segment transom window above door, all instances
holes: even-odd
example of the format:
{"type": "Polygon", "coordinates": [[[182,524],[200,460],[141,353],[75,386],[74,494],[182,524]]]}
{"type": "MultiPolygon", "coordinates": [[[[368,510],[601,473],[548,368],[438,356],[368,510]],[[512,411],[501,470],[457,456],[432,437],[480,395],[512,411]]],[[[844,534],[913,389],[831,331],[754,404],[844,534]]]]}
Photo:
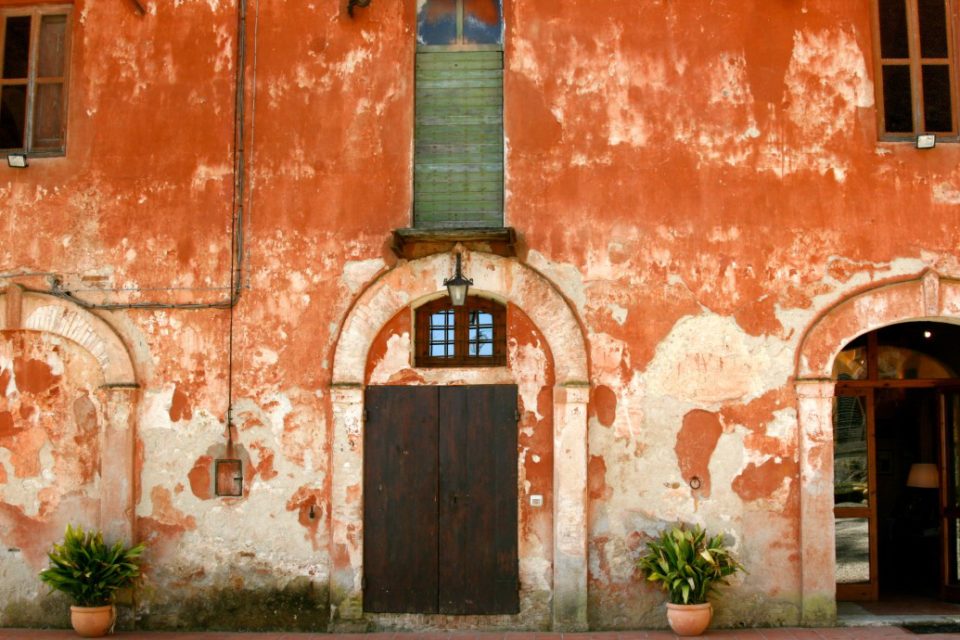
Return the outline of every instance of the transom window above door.
{"type": "Polygon", "coordinates": [[[418,14],[418,41],[419,45],[448,46],[461,44],[476,45],[502,45],[502,0],[426,0],[420,7],[418,14]]]}
{"type": "Polygon", "coordinates": [[[447,297],[428,302],[417,309],[415,314],[416,340],[415,360],[416,366],[429,367],[457,367],[500,366],[505,364],[506,324],[506,310],[504,306],[494,301],[470,295],[463,306],[454,307],[447,297]]]}

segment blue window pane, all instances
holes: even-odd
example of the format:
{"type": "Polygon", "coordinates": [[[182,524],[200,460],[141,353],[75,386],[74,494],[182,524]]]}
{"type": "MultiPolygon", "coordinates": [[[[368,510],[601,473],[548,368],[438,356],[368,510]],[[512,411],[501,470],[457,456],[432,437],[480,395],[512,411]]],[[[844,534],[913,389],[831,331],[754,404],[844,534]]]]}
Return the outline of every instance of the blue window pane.
{"type": "Polygon", "coordinates": [[[492,315],[488,313],[479,313],[479,324],[484,325],[492,325],[493,321],[492,315]]]}
{"type": "Polygon", "coordinates": [[[431,328],[437,328],[452,327],[454,323],[452,311],[443,311],[432,314],[430,321],[431,328]]]}
{"type": "Polygon", "coordinates": [[[493,345],[490,343],[483,343],[479,345],[479,355],[482,357],[493,357],[493,345]]]}
{"type": "Polygon", "coordinates": [[[418,15],[418,42],[427,45],[446,45],[455,44],[457,39],[457,0],[426,0],[420,8],[418,15]]]}
{"type": "Polygon", "coordinates": [[[479,44],[502,44],[502,0],[464,0],[464,15],[463,34],[465,42],[479,44]]]}
{"type": "Polygon", "coordinates": [[[438,311],[430,314],[429,348],[428,350],[431,357],[442,358],[448,358],[455,357],[455,316],[452,309],[438,311]]]}

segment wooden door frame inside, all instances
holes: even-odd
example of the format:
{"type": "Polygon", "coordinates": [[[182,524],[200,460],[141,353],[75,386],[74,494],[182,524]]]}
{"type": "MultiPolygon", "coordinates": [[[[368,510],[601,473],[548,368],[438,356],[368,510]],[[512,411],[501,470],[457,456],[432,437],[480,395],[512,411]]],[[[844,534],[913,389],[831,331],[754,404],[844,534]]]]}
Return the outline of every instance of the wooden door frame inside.
{"type": "MultiPolygon", "coordinates": [[[[875,391],[885,389],[928,389],[936,393],[949,389],[960,389],[960,379],[954,378],[908,379],[879,379],[876,365],[879,346],[877,332],[867,333],[867,352],[868,378],[864,380],[842,380],[835,383],[833,397],[858,396],[866,398],[867,420],[868,497],[868,507],[834,507],[834,518],[857,517],[867,517],[869,524],[869,553],[870,579],[867,583],[836,584],[836,600],[870,601],[879,599],[879,582],[877,505],[878,501],[876,470],[876,430],[875,391]]],[[[939,402],[938,433],[939,455],[938,464],[941,475],[940,506],[942,515],[946,507],[946,471],[944,465],[947,445],[944,421],[944,406],[939,402]]],[[[949,594],[960,600],[960,586],[953,589],[947,586],[944,569],[950,544],[946,530],[941,521],[941,592],[945,597],[949,594]]],[[[835,420],[835,403],[830,419],[835,420]]],[[[832,435],[836,443],[836,432],[832,435]]]]}

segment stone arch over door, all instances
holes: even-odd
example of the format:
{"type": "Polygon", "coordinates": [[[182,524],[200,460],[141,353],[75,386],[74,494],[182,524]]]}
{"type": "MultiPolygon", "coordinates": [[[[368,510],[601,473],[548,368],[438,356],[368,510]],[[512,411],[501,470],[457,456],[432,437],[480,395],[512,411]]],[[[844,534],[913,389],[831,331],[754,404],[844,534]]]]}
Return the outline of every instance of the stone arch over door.
{"type": "Polygon", "coordinates": [[[100,317],[70,302],[45,294],[27,291],[12,283],[0,292],[0,331],[32,331],[48,333],[73,342],[91,354],[99,366],[103,381],[99,391],[104,420],[101,437],[101,451],[110,453],[101,457],[101,495],[110,498],[101,500],[99,527],[108,538],[132,540],[134,520],[134,455],[137,385],[133,363],[123,341],[110,325],[100,317]]]}
{"type": "Polygon", "coordinates": [[[834,440],[832,415],[834,392],[832,377],[834,359],[844,346],[858,336],[892,324],[914,321],[932,321],[960,323],[960,279],[944,277],[932,270],[916,277],[875,287],[843,299],[818,317],[802,338],[797,354],[795,382],[798,398],[801,498],[801,523],[802,621],[809,625],[827,624],[836,619],[833,471],[834,440]]]}
{"type": "MultiPolygon", "coordinates": [[[[588,361],[584,336],[573,310],[549,280],[517,260],[484,253],[464,253],[464,272],[474,280],[474,288],[519,306],[545,336],[554,356],[555,375],[553,440],[554,446],[554,542],[553,625],[555,629],[586,629],[587,583],[587,404],[589,396],[588,361]]],[[[363,552],[362,491],[364,378],[368,352],[380,329],[397,313],[414,302],[443,291],[443,280],[453,272],[454,256],[448,252],[401,263],[372,282],[360,295],[346,318],[336,345],[332,378],[333,418],[333,445],[331,467],[330,595],[333,620],[344,622],[362,617],[362,562],[363,552]]]]}

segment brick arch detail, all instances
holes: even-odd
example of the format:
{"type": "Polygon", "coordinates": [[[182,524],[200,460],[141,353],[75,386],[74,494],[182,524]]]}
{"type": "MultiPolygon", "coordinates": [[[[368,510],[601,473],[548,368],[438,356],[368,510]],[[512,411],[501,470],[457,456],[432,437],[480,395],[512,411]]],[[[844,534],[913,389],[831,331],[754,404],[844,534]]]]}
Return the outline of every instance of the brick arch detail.
{"type": "Polygon", "coordinates": [[[45,332],[73,341],[89,352],[99,363],[106,386],[136,385],[135,373],[132,360],[122,340],[112,327],[101,318],[75,304],[47,294],[25,291],[16,285],[10,285],[0,296],[0,330],[29,330],[45,332]]]}
{"type": "MultiPolygon", "coordinates": [[[[552,282],[532,268],[517,260],[479,252],[464,253],[463,272],[474,281],[474,290],[519,307],[539,329],[553,353],[555,378],[553,422],[554,467],[554,528],[553,587],[551,626],[556,630],[583,630],[587,628],[587,406],[589,398],[588,356],[583,331],[574,311],[552,282]]],[[[402,263],[379,276],[360,294],[345,319],[335,348],[332,377],[333,433],[331,464],[330,602],[333,628],[353,629],[364,616],[362,601],[363,557],[363,408],[365,371],[369,351],[381,328],[403,309],[444,291],[443,280],[454,272],[454,255],[446,252],[402,263]]]]}
{"type": "Polygon", "coordinates": [[[72,341],[90,353],[100,365],[103,383],[99,390],[102,413],[101,451],[110,453],[101,456],[100,481],[101,502],[99,528],[110,540],[134,540],[134,497],[135,473],[134,462],[136,407],[138,397],[135,371],[131,357],[122,339],[105,320],[70,302],[45,294],[26,291],[15,283],[0,291],[0,330],[45,332],[72,341]]]}
{"type": "Polygon", "coordinates": [[[836,620],[835,565],[834,479],[833,475],[834,451],[833,417],[834,385],[832,378],[834,360],[843,347],[858,336],[892,324],[921,320],[960,323],[960,279],[942,276],[933,270],[913,277],[872,287],[845,298],[823,312],[813,323],[800,341],[796,357],[795,380],[798,416],[801,498],[800,540],[802,621],[808,625],[832,624],[836,620]]]}

